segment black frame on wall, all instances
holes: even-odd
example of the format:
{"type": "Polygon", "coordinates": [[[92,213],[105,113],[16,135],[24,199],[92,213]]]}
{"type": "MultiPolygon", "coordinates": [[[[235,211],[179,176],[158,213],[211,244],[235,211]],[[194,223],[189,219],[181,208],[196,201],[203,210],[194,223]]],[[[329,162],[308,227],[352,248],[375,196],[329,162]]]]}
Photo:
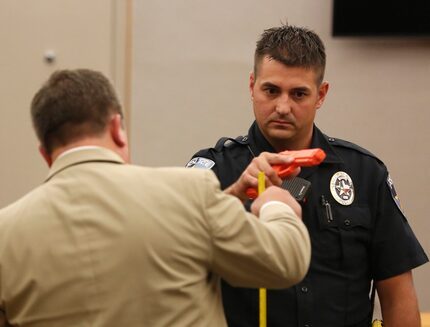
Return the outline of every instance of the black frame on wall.
{"type": "Polygon", "coordinates": [[[430,36],[430,0],[333,0],[332,35],[335,36],[430,36]]]}

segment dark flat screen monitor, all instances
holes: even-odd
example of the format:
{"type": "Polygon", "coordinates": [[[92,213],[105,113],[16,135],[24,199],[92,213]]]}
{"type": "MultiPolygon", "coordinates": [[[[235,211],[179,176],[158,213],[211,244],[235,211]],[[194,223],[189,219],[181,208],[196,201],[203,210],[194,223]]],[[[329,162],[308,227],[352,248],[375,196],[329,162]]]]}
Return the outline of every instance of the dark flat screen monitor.
{"type": "Polygon", "coordinates": [[[430,0],[333,0],[333,5],[332,32],[333,36],[430,36],[430,0]]]}

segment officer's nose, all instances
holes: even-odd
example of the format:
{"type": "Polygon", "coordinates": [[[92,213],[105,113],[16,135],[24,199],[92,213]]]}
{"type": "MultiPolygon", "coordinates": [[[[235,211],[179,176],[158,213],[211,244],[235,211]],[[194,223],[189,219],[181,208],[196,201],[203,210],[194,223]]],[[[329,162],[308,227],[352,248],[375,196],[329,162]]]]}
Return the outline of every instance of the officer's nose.
{"type": "Polygon", "coordinates": [[[290,113],[291,111],[290,100],[288,95],[286,94],[281,96],[280,96],[277,101],[275,111],[280,115],[286,115],[290,113]]]}

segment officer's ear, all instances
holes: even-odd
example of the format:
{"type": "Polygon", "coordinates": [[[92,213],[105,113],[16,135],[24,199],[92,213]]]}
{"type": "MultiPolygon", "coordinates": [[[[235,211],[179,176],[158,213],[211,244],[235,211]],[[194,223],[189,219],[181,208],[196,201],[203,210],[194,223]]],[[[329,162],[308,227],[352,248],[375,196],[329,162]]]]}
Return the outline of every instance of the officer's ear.
{"type": "Polygon", "coordinates": [[[251,96],[251,100],[255,99],[254,98],[254,90],[255,80],[255,76],[253,71],[250,72],[249,83],[249,88],[251,96]]]}
{"type": "Polygon", "coordinates": [[[323,81],[319,87],[318,94],[318,99],[316,107],[318,109],[323,105],[324,101],[329,89],[329,84],[327,81],[323,81]]]}

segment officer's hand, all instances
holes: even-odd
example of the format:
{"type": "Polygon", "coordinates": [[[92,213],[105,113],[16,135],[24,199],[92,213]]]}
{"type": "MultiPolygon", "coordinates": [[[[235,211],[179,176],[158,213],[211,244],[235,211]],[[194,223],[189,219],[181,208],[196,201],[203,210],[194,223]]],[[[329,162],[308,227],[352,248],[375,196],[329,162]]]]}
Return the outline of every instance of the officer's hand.
{"type": "Polygon", "coordinates": [[[300,205],[295,199],[288,191],[276,186],[272,186],[267,188],[264,192],[257,197],[251,206],[251,211],[254,215],[259,216],[260,208],[261,210],[262,205],[270,201],[279,201],[289,205],[300,219],[302,218],[302,210],[300,205]]]}
{"type": "MultiPolygon", "coordinates": [[[[262,152],[258,157],[255,157],[241,175],[237,181],[225,190],[226,193],[233,195],[244,201],[248,199],[245,191],[249,188],[258,188],[258,173],[264,171],[266,187],[273,186],[271,185],[280,186],[282,183],[282,179],[277,174],[271,165],[277,164],[286,165],[293,163],[293,158],[289,156],[277,154],[277,153],[262,152]]],[[[291,178],[295,176],[300,172],[300,168],[298,168],[291,174],[291,178]]]]}

